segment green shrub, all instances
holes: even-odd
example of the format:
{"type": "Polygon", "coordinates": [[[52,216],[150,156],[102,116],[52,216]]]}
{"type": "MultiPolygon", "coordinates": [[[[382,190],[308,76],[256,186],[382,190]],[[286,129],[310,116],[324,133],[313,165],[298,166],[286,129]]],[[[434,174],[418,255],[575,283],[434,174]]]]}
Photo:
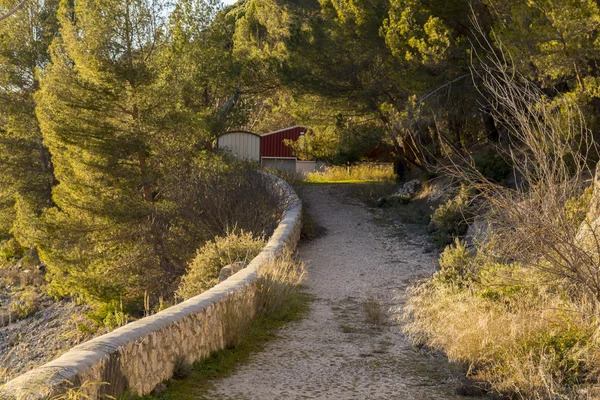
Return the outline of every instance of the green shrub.
{"type": "Polygon", "coordinates": [[[555,377],[560,378],[563,384],[570,386],[583,383],[586,381],[585,374],[589,372],[585,362],[581,357],[581,351],[585,352],[592,337],[593,332],[588,329],[581,329],[583,327],[558,324],[554,324],[549,326],[544,330],[531,337],[526,337],[517,343],[517,349],[524,354],[528,354],[538,363],[544,362],[555,377]]]}
{"type": "Polygon", "coordinates": [[[15,238],[11,238],[0,243],[0,266],[4,266],[12,261],[22,257],[23,253],[23,249],[15,238]]]}
{"type": "Polygon", "coordinates": [[[249,262],[260,253],[265,244],[264,239],[254,237],[252,234],[243,232],[232,233],[225,237],[217,237],[213,240],[206,243],[203,247],[199,249],[194,259],[190,262],[187,272],[183,277],[176,294],[183,299],[188,299],[202,293],[217,284],[219,275],[222,268],[233,263],[242,261],[249,262]]]}
{"type": "Polygon", "coordinates": [[[456,238],[454,245],[447,246],[440,256],[439,261],[440,270],[436,275],[436,279],[444,284],[455,285],[462,287],[473,281],[474,277],[473,269],[472,265],[474,257],[463,243],[456,238]]]}
{"type": "Polygon", "coordinates": [[[505,184],[507,177],[512,173],[512,167],[498,152],[493,149],[487,149],[485,152],[478,154],[474,157],[475,168],[486,178],[496,183],[505,184]]]}
{"type": "Polygon", "coordinates": [[[111,331],[119,327],[126,325],[128,321],[129,316],[123,312],[116,310],[107,314],[103,321],[104,326],[111,331]]]}
{"type": "Polygon", "coordinates": [[[456,197],[440,205],[433,213],[431,217],[431,227],[439,236],[441,244],[447,244],[458,237],[464,236],[467,232],[468,226],[466,219],[470,217],[470,210],[471,202],[469,192],[465,186],[461,186],[461,189],[456,197]]]}
{"type": "Polygon", "coordinates": [[[26,289],[13,295],[10,307],[11,313],[14,319],[19,320],[27,318],[37,312],[39,308],[39,295],[33,290],[26,289]]]}
{"type": "Polygon", "coordinates": [[[87,313],[86,316],[96,324],[96,326],[104,326],[109,330],[113,330],[118,327],[123,326],[128,323],[129,314],[125,313],[122,302],[113,301],[106,303],[98,303],[93,311],[87,313]]]}
{"type": "Polygon", "coordinates": [[[594,186],[592,185],[585,189],[585,190],[581,196],[570,198],[565,204],[565,217],[567,220],[569,225],[577,227],[585,220],[586,216],[593,194],[594,186]]]}

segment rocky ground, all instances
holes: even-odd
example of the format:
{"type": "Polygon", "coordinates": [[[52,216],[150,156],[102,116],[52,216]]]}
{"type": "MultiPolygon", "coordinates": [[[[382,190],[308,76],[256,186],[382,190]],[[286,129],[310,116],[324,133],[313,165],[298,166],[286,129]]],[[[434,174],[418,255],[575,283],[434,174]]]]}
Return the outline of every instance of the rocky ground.
{"type": "Polygon", "coordinates": [[[90,310],[88,306],[76,304],[70,301],[55,301],[46,295],[43,263],[36,257],[29,257],[29,263],[25,264],[21,261],[0,269],[0,383],[7,381],[13,377],[52,360],[73,346],[104,332],[104,329],[97,329],[94,323],[86,317],[86,313],[90,310]]]}
{"type": "Polygon", "coordinates": [[[87,308],[67,301],[57,302],[50,300],[44,300],[39,305],[39,310],[28,318],[12,323],[0,328],[0,383],[35,367],[50,361],[70,348],[84,340],[89,339],[90,335],[80,331],[77,327],[83,318],[87,308]]]}
{"type": "Polygon", "coordinates": [[[432,252],[428,237],[423,233],[407,234],[407,228],[399,224],[382,223],[386,218],[383,210],[369,210],[361,203],[348,197],[344,185],[308,187],[306,197],[316,221],[327,229],[327,234],[300,247],[300,256],[307,261],[309,275],[306,284],[314,299],[307,319],[286,325],[280,334],[280,338],[268,344],[265,350],[254,355],[231,376],[214,382],[210,390],[204,385],[189,398],[226,399],[458,399],[454,392],[459,376],[442,357],[418,351],[402,333],[397,311],[402,304],[406,289],[412,282],[434,271],[436,253],[432,252]]]}

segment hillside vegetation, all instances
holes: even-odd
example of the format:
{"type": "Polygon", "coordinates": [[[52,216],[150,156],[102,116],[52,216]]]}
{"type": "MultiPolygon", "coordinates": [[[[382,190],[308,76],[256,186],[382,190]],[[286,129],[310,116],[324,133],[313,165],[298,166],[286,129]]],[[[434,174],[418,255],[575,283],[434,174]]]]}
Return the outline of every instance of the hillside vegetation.
{"type": "MultiPolygon", "coordinates": [[[[95,323],[112,327],[163,308],[213,285],[221,262],[246,261],[275,226],[285,207],[268,178],[256,171],[256,165],[230,159],[213,148],[221,133],[237,129],[266,132],[297,124],[311,128],[292,148],[304,158],[324,160],[338,166],[308,178],[314,181],[390,179],[392,170],[361,170],[352,163],[380,158],[393,159],[395,179],[443,177],[458,192],[433,212],[430,227],[441,245],[449,245],[440,258],[440,273],[415,286],[406,304],[406,331],[417,342],[442,351],[467,366],[467,373],[498,393],[526,398],[569,398],[585,395],[586,387],[596,384],[600,361],[597,330],[600,295],[597,195],[589,188],[599,156],[596,143],[600,132],[600,3],[591,0],[242,0],[228,7],[215,0],[14,0],[0,0],[0,15],[20,4],[12,14],[0,20],[0,324],[30,317],[48,297],[88,303],[95,323]],[[219,248],[237,236],[247,246],[225,256],[219,248]],[[477,241],[468,232],[469,225],[478,227],[477,241]]],[[[401,195],[394,207],[406,205],[411,196],[401,195]]]]}

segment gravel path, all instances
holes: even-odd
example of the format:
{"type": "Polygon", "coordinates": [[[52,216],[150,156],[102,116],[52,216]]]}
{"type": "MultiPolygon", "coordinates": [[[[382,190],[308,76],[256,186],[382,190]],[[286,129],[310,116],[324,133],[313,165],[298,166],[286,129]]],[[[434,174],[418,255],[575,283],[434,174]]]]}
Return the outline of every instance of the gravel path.
{"type": "Polygon", "coordinates": [[[377,313],[366,314],[365,301],[370,298],[378,298],[384,311],[398,306],[402,302],[399,298],[410,283],[433,270],[434,256],[423,252],[425,238],[401,239],[390,227],[374,222],[374,216],[363,205],[344,197],[344,186],[312,186],[307,189],[311,210],[320,224],[327,228],[327,234],[300,247],[300,255],[308,264],[307,286],[315,299],[307,318],[287,325],[280,333],[280,338],[270,343],[231,376],[214,382],[215,387],[198,398],[216,399],[460,399],[451,393],[456,383],[445,360],[418,353],[400,332],[400,327],[393,314],[388,313],[385,323],[367,322],[367,314],[376,317],[377,313]]]}

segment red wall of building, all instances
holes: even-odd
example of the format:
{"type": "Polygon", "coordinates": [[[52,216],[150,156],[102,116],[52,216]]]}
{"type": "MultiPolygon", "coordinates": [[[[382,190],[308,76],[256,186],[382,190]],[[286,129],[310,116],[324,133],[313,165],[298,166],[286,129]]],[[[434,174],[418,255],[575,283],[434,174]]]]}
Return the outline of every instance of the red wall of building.
{"type": "Polygon", "coordinates": [[[288,139],[293,141],[297,141],[301,135],[301,132],[306,132],[307,128],[299,126],[299,127],[290,128],[261,136],[261,157],[273,157],[282,158],[286,157],[290,158],[295,157],[292,152],[292,149],[284,144],[284,140],[288,139]]]}

